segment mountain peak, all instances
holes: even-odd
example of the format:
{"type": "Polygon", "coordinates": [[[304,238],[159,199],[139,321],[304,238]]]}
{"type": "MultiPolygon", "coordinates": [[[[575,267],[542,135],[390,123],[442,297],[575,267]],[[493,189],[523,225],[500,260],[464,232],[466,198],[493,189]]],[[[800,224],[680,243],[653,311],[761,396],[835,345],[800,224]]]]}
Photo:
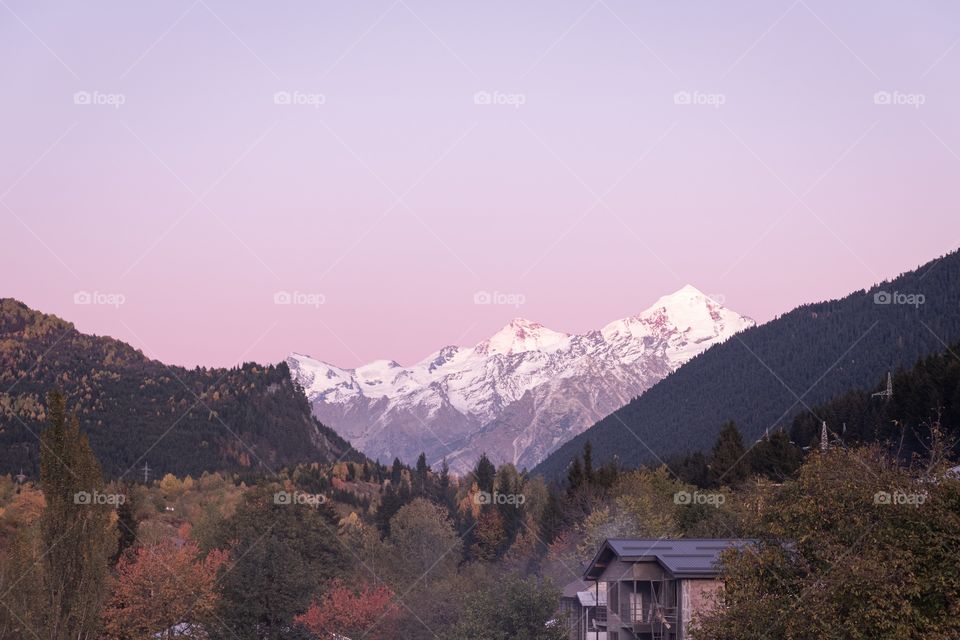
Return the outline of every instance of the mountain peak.
{"type": "Polygon", "coordinates": [[[682,301],[694,299],[712,299],[696,287],[690,284],[686,284],[675,292],[663,296],[657,301],[682,301]]]}
{"type": "Polygon", "coordinates": [[[490,354],[507,354],[538,350],[543,351],[549,351],[564,345],[569,341],[570,336],[565,333],[554,331],[537,322],[520,317],[516,317],[490,338],[476,346],[478,352],[490,354]]]}

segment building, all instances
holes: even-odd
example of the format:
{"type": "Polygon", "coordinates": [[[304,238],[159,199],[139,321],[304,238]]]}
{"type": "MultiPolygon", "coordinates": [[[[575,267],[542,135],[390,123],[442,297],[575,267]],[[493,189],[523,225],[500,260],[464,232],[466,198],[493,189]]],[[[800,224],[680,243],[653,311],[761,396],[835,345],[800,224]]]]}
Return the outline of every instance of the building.
{"type": "Polygon", "coordinates": [[[584,577],[600,602],[599,594],[605,590],[606,607],[598,606],[594,618],[597,629],[606,632],[606,640],[687,640],[692,618],[712,607],[717,590],[722,584],[719,579],[719,559],[722,551],[747,545],[751,541],[734,539],[609,539],[603,544],[585,571],[584,577]]]}
{"type": "Polygon", "coordinates": [[[606,615],[606,583],[600,583],[596,589],[591,588],[591,583],[581,580],[576,580],[566,585],[561,596],[561,613],[565,614],[568,627],[570,640],[607,640],[606,631],[597,624],[597,615],[606,615]]]}

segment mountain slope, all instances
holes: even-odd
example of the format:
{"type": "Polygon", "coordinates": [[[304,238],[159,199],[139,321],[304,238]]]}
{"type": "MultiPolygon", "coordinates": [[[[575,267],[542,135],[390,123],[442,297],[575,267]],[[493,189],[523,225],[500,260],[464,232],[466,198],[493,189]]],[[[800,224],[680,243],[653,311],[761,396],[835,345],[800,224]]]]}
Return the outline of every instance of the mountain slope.
{"type": "Polygon", "coordinates": [[[336,433],[315,421],[303,393],[291,380],[286,365],[264,366],[248,363],[233,369],[187,369],[165,365],[112,338],[84,335],[62,319],[37,312],[12,299],[0,299],[0,472],[36,472],[38,459],[38,435],[45,426],[45,394],[56,385],[67,394],[69,409],[77,411],[80,422],[106,472],[115,476],[148,462],[154,473],[197,474],[207,470],[255,470],[263,473],[281,464],[333,460],[341,455],[358,456],[336,433]]]}
{"type": "Polygon", "coordinates": [[[601,462],[616,456],[627,466],[663,460],[680,452],[703,449],[713,442],[723,421],[733,419],[751,441],[769,428],[787,424],[795,414],[853,388],[869,388],[889,370],[912,365],[918,359],[960,339],[960,253],[955,252],[892,280],[837,300],[804,305],[772,321],[746,331],[696,357],[643,394],[558,449],[535,470],[556,479],[588,440],[592,443],[595,460],[601,462]],[[909,304],[909,295],[924,295],[922,304],[909,304]]]}
{"type": "Polygon", "coordinates": [[[423,450],[432,463],[446,457],[453,470],[463,472],[485,451],[495,463],[511,462],[520,467],[532,467],[563,442],[646,389],[699,352],[749,326],[754,322],[722,306],[689,285],[660,299],[646,311],[580,335],[565,334],[517,317],[492,337],[472,347],[447,346],[411,367],[403,367],[392,361],[381,360],[347,370],[297,353],[287,359],[292,375],[304,387],[316,415],[372,457],[412,461],[423,450]]]}

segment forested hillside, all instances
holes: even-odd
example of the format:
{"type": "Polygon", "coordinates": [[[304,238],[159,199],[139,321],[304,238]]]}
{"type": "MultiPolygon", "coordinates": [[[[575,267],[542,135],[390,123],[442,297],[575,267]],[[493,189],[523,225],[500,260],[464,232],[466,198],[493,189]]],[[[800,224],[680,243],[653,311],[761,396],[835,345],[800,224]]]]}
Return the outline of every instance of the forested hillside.
{"type": "Polygon", "coordinates": [[[60,318],[34,311],[12,298],[0,300],[0,472],[34,474],[38,468],[38,435],[45,422],[44,395],[55,386],[63,390],[107,475],[119,475],[146,463],[158,473],[197,474],[206,470],[265,471],[277,465],[301,462],[331,461],[345,453],[353,459],[361,459],[335,432],[314,420],[303,392],[291,381],[286,364],[264,366],[252,363],[229,369],[183,369],[149,359],[129,345],[110,338],[85,335],[60,318]]]}
{"type": "Polygon", "coordinates": [[[841,441],[848,445],[878,441],[887,443],[903,457],[916,453],[925,456],[930,445],[933,427],[937,428],[955,448],[960,437],[960,343],[942,352],[922,359],[913,366],[895,373],[892,377],[892,396],[879,395],[886,390],[886,381],[881,379],[875,389],[849,391],[822,405],[800,414],[794,419],[790,432],[792,440],[800,445],[814,444],[820,437],[822,422],[826,420],[831,441],[841,441]]]}
{"type": "Polygon", "coordinates": [[[851,294],[842,299],[804,305],[759,327],[751,328],[701,354],[643,394],[564,445],[535,470],[550,478],[558,478],[588,439],[593,445],[595,458],[601,463],[617,455],[622,465],[633,466],[709,447],[725,420],[734,420],[750,442],[769,429],[788,425],[799,412],[853,389],[871,389],[889,371],[911,366],[921,357],[943,351],[946,345],[960,340],[960,253],[954,252],[890,281],[851,294]]]}

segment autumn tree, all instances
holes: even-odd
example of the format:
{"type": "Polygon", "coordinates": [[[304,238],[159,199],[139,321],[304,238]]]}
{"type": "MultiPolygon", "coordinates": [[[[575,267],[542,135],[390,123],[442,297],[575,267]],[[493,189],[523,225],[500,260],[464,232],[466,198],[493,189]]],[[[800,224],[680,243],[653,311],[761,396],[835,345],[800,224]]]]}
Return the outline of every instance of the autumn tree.
{"type": "Polygon", "coordinates": [[[152,638],[167,638],[167,631],[180,623],[203,628],[209,626],[213,618],[217,598],[215,587],[218,572],[227,560],[227,553],[216,549],[201,559],[198,545],[192,541],[178,546],[171,538],[158,545],[138,547],[135,552],[126,554],[117,562],[115,586],[104,610],[104,640],[146,640],[152,638]]]}
{"type": "Polygon", "coordinates": [[[474,559],[487,562],[495,560],[505,548],[506,536],[504,520],[497,508],[488,508],[481,511],[474,529],[470,549],[470,556],[474,559]]]}
{"type": "Polygon", "coordinates": [[[296,618],[296,622],[302,625],[317,638],[335,638],[339,637],[362,638],[369,640],[389,640],[395,637],[396,622],[400,614],[399,606],[394,600],[394,592],[384,585],[375,587],[365,584],[355,588],[348,587],[340,579],[333,581],[322,598],[312,603],[306,613],[296,618]]]}

